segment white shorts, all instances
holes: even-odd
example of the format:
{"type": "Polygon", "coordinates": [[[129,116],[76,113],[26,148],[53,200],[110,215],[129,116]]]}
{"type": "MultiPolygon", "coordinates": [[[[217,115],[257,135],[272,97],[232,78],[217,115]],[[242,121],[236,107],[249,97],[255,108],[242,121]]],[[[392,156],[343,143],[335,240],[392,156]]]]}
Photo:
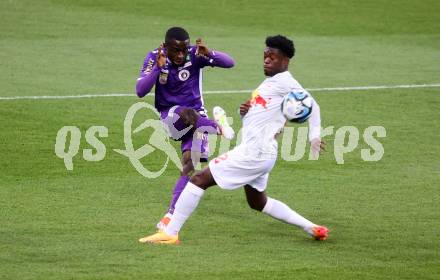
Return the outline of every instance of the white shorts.
{"type": "Polygon", "coordinates": [[[220,188],[228,190],[232,190],[248,184],[260,192],[263,192],[266,188],[269,174],[276,162],[276,156],[250,156],[249,153],[245,153],[246,147],[239,145],[232,150],[210,161],[209,166],[211,173],[215,181],[220,188]]]}

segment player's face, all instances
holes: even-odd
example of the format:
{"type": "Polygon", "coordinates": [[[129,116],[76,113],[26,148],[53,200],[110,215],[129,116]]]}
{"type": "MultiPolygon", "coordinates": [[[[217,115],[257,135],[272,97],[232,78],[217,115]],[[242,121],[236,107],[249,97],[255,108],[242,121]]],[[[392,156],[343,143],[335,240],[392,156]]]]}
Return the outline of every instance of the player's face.
{"type": "Polygon", "coordinates": [[[167,57],[170,59],[172,63],[176,65],[180,65],[184,63],[188,52],[188,48],[189,42],[187,41],[182,41],[172,40],[166,44],[167,53],[167,57]]]}
{"type": "Polygon", "coordinates": [[[286,71],[288,68],[289,59],[279,50],[274,48],[267,47],[264,51],[264,73],[266,76],[270,76],[270,77],[282,72],[286,71]]]}

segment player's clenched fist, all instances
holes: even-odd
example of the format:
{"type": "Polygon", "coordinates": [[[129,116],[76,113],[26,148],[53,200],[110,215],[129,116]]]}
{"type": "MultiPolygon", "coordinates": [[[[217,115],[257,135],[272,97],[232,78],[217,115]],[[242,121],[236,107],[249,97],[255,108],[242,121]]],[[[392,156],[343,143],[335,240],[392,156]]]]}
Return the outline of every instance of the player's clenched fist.
{"type": "Polygon", "coordinates": [[[158,51],[156,58],[157,65],[159,68],[163,68],[166,62],[166,55],[164,49],[164,44],[162,43],[159,47],[157,51],[158,51]]]}
{"type": "Polygon", "coordinates": [[[242,116],[246,115],[250,108],[251,107],[250,100],[245,101],[247,102],[241,104],[239,110],[241,116],[242,116]]]}
{"type": "Polygon", "coordinates": [[[315,138],[311,140],[311,145],[312,155],[314,159],[318,158],[318,155],[325,151],[325,142],[319,138],[315,138]]]}
{"type": "Polygon", "coordinates": [[[208,56],[209,50],[208,48],[202,40],[203,39],[199,38],[196,41],[196,45],[197,49],[196,51],[196,55],[204,56],[208,56]]]}

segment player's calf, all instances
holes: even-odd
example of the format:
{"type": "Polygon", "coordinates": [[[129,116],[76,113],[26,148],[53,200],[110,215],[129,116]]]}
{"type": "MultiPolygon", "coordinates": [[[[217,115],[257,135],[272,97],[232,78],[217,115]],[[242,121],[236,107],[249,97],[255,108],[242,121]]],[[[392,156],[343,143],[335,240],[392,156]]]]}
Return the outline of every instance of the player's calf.
{"type": "Polygon", "coordinates": [[[267,196],[265,192],[260,192],[249,185],[245,185],[244,188],[247,201],[250,208],[260,212],[263,211],[264,208],[267,202],[267,196]]]}

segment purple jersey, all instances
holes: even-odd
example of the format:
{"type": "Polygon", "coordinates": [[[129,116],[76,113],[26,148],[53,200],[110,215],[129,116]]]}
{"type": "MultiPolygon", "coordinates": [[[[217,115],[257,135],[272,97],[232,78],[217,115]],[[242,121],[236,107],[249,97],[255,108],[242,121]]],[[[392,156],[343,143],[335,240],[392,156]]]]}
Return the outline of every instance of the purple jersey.
{"type": "Polygon", "coordinates": [[[234,66],[234,62],[231,57],[224,53],[214,51],[210,51],[208,57],[196,55],[196,46],[189,46],[188,53],[185,62],[179,66],[174,65],[168,58],[164,67],[160,70],[156,64],[157,49],[149,53],[145,59],[138,81],[137,88],[137,94],[141,97],[148,93],[155,84],[155,108],[160,112],[176,105],[192,108],[198,111],[203,110],[202,81],[202,68],[206,66],[217,66],[226,68],[234,66]]]}

